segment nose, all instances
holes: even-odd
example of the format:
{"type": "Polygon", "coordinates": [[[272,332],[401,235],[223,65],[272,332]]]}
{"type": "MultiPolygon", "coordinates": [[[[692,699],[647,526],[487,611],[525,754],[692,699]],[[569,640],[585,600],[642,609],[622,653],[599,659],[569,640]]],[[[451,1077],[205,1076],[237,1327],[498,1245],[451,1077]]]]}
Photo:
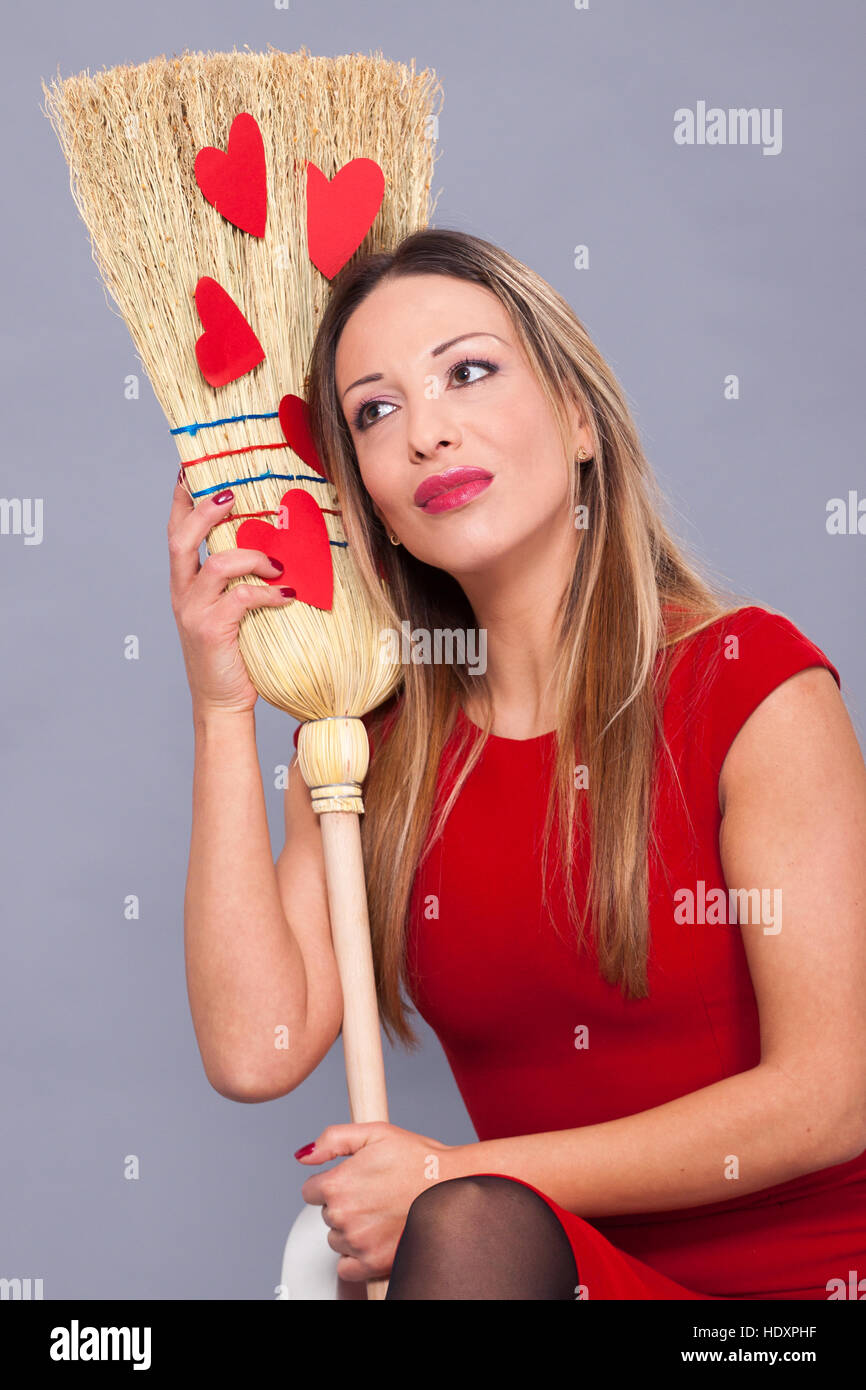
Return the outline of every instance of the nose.
{"type": "MultiPolygon", "coordinates": [[[[409,457],[414,462],[424,462],[437,454],[440,449],[454,447],[459,441],[459,430],[450,417],[447,406],[441,397],[422,394],[421,398],[407,403],[407,433],[409,457]]],[[[425,386],[424,393],[429,389],[425,386]]]]}

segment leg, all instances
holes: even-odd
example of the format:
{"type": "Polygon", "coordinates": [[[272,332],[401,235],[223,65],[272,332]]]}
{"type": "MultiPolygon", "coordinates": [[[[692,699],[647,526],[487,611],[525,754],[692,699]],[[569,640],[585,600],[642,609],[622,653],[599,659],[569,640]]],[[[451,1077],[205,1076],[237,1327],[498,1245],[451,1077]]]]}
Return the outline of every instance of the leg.
{"type": "Polygon", "coordinates": [[[441,1181],[414,1199],[393,1262],[386,1299],[423,1300],[572,1300],[579,1280],[571,1244],[554,1212],[536,1193],[503,1175],[477,1175],[441,1181]]]}

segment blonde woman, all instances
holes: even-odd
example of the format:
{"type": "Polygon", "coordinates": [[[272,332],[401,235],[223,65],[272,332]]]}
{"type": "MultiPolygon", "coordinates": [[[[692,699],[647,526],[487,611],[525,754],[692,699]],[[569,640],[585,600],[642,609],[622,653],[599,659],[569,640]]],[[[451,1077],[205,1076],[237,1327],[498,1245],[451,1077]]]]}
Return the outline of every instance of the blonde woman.
{"type": "MultiPolygon", "coordinates": [[[[366,720],[373,750],[362,830],[381,1017],[389,1039],[415,1048],[407,999],[441,1040],[478,1138],[460,1146],[391,1125],[331,1124],[295,1155],[313,1169],[301,1192],[321,1208],[344,1280],[387,1276],[392,1299],[832,1299],[866,1257],[866,771],[833,663],[783,614],[718,590],[674,540],[620,387],[568,304],[536,274],[496,246],[457,231],[428,229],[346,267],[335,281],[311,356],[308,396],[315,439],[340,495],[345,530],[366,584],[388,577],[394,630],[412,645],[401,692],[366,720]]],[[[193,698],[197,757],[185,926],[190,1000],[205,1071],[220,1093],[248,1102],[288,1094],[313,1071],[340,1033],[343,1001],[330,938],[319,827],[295,763],[286,795],[286,846],[273,865],[252,719],[256,696],[237,653],[237,622],[249,606],[293,601],[266,558],[251,550],[197,560],[198,543],[237,499],[217,497],[195,509],[179,485],[170,520],[172,592],[193,698]],[[224,592],[227,578],[251,572],[270,582],[224,592]],[[273,1022],[289,1023],[293,1048],[273,1050],[273,1022]]]]}

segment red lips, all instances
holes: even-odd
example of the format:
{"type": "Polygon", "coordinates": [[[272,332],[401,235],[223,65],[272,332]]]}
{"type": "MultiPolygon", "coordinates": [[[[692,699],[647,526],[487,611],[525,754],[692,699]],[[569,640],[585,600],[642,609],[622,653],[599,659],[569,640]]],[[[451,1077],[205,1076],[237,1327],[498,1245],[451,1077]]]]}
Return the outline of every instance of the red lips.
{"type": "Polygon", "coordinates": [[[437,475],[432,475],[424,480],[415,491],[414,498],[416,505],[422,506],[432,498],[463,484],[491,478],[492,476],[489,471],[478,468],[462,466],[454,466],[437,475]]]}

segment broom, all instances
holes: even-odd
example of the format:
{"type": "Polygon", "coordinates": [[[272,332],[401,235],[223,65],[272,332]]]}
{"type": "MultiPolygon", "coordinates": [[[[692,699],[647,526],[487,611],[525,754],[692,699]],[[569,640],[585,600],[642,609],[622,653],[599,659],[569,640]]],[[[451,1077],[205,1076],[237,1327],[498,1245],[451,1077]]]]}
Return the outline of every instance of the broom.
{"type": "MultiPolygon", "coordinates": [[[[387,249],[428,223],[433,156],[433,97],[442,90],[433,73],[359,53],[327,58],[269,48],[269,52],[190,53],[42,83],[46,110],[69,166],[71,193],[90,234],[95,263],[124,320],[175,438],[193,502],[229,485],[241,496],[234,513],[210,529],[208,552],[248,546],[284,560],[278,583],[296,588],[296,598],[284,607],[247,610],[239,627],[239,647],[252,681],[262,697],[300,722],[298,761],[321,824],[331,928],[344,999],[343,1039],[352,1122],[389,1120],[358,819],[370,751],[362,715],[381,704],[400,684],[400,667],[382,661],[379,634],[387,624],[386,608],[359,578],[340,518],[340,501],[313,444],[302,392],[310,350],[334,274],[359,250],[387,249]]],[[[387,1280],[369,1280],[367,1298],[384,1298],[387,1280]]],[[[229,582],[255,584],[268,582],[255,575],[229,582]]]]}

